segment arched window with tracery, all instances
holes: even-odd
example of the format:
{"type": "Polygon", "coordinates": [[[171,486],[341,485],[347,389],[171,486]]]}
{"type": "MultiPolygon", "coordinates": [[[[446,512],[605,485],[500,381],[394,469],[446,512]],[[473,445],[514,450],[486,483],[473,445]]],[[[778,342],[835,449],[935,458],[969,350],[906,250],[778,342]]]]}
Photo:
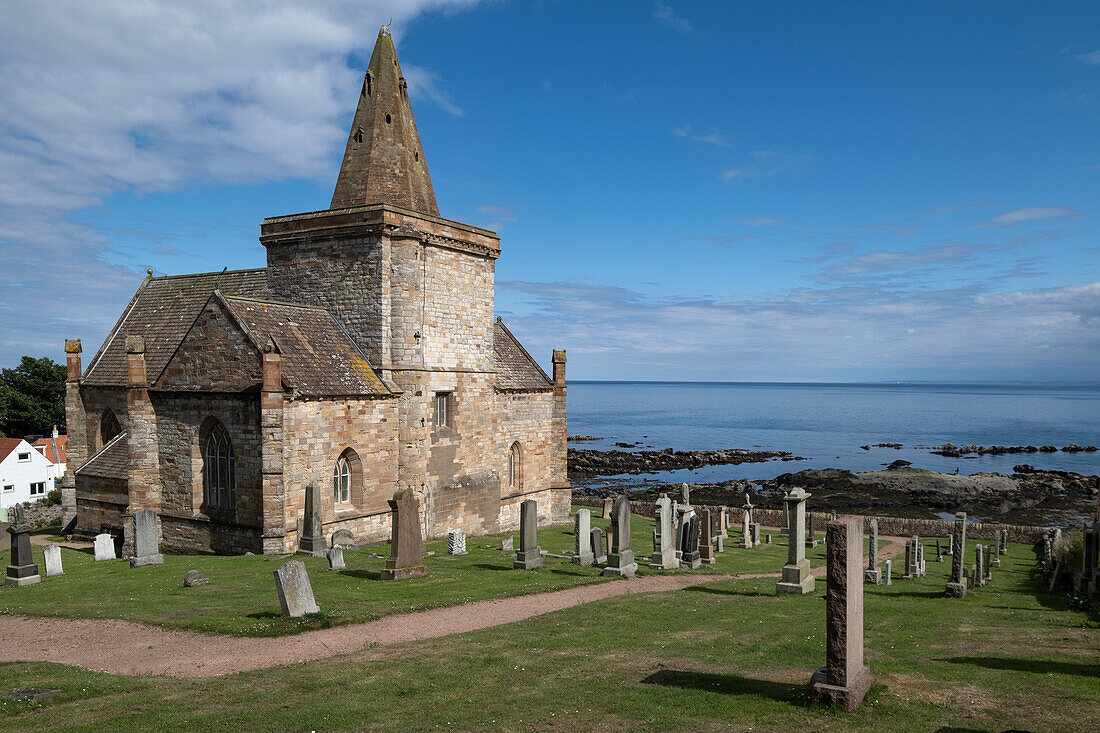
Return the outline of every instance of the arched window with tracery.
{"type": "Polygon", "coordinates": [[[350,503],[351,499],[351,469],[347,457],[342,455],[337,461],[333,469],[333,502],[337,505],[350,503]]]}
{"type": "Polygon", "coordinates": [[[211,429],[205,443],[203,458],[204,498],[208,507],[219,510],[231,510],[235,500],[235,468],[234,453],[228,432],[221,423],[217,423],[211,429]]]}
{"type": "Polygon", "coordinates": [[[112,410],[108,408],[104,412],[101,417],[99,435],[99,447],[101,448],[106,445],[121,433],[121,426],[118,419],[112,410]]]}
{"type": "Polygon", "coordinates": [[[518,489],[522,488],[522,454],[519,442],[514,442],[511,447],[509,453],[509,464],[508,468],[509,486],[514,489],[518,489]]]}

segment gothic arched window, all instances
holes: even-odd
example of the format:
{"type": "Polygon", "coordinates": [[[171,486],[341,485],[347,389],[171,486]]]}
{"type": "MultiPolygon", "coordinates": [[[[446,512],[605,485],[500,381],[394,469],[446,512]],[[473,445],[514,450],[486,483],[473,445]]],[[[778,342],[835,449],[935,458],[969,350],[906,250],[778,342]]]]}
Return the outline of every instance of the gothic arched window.
{"type": "Polygon", "coordinates": [[[351,469],[347,457],[342,455],[337,461],[333,470],[333,498],[334,504],[348,503],[351,499],[351,469]]]}
{"type": "Polygon", "coordinates": [[[121,433],[121,426],[115,414],[108,407],[101,416],[100,425],[100,435],[99,448],[106,445],[121,433]]]}
{"type": "Polygon", "coordinates": [[[516,489],[522,488],[522,459],[521,448],[519,442],[514,442],[510,448],[509,457],[509,487],[516,489]]]}
{"type": "Polygon", "coordinates": [[[206,441],[203,456],[203,473],[205,501],[210,508],[224,510],[233,508],[235,498],[235,487],[234,452],[228,433],[221,423],[216,423],[211,430],[206,441]]]}

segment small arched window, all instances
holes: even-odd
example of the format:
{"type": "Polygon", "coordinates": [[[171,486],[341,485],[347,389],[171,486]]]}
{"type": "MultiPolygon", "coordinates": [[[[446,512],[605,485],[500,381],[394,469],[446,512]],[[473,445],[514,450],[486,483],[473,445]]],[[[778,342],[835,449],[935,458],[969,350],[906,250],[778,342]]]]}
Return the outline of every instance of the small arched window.
{"type": "Polygon", "coordinates": [[[364,137],[364,132],[362,127],[358,127],[353,137],[355,144],[362,144],[364,137]]]}
{"type": "Polygon", "coordinates": [[[106,445],[121,433],[121,426],[115,414],[110,409],[106,409],[101,417],[100,424],[100,439],[99,448],[106,445]]]}
{"type": "Polygon", "coordinates": [[[217,423],[211,430],[205,444],[203,459],[203,472],[205,501],[210,508],[222,510],[232,509],[234,502],[235,487],[234,452],[228,433],[221,423],[217,423]]]}
{"type": "Polygon", "coordinates": [[[510,448],[509,457],[509,486],[514,489],[522,488],[522,457],[521,448],[519,442],[514,442],[510,448]]]}
{"type": "Polygon", "coordinates": [[[335,505],[351,502],[351,471],[348,458],[342,455],[337,461],[333,470],[333,499],[335,505]]]}

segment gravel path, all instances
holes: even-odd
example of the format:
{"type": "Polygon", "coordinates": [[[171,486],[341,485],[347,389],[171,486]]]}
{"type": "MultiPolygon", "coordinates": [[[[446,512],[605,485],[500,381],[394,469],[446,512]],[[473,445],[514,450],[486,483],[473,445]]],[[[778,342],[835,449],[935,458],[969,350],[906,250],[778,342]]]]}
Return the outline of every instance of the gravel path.
{"type": "Polygon", "coordinates": [[[141,676],[160,675],[191,678],[216,676],[351,653],[369,645],[384,646],[460,633],[510,623],[573,606],[626,594],[678,590],[694,585],[728,579],[729,575],[677,575],[644,577],[596,584],[547,593],[478,602],[414,613],[389,616],[372,622],[342,626],[278,638],[231,637],[170,630],[125,620],[67,619],[18,616],[0,616],[5,638],[0,648],[0,661],[49,661],[117,674],[141,676]]]}

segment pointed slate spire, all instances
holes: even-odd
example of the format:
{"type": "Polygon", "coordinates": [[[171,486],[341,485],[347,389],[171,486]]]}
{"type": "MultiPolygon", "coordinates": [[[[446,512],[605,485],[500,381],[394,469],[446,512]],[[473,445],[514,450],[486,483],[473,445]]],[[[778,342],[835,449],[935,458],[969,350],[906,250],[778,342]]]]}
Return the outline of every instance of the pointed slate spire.
{"type": "Polygon", "coordinates": [[[335,209],[361,205],[384,203],[435,216],[440,215],[408,96],[407,85],[400,68],[395,49],[388,27],[383,26],[380,30],[363,84],[330,208],[335,209]]]}

